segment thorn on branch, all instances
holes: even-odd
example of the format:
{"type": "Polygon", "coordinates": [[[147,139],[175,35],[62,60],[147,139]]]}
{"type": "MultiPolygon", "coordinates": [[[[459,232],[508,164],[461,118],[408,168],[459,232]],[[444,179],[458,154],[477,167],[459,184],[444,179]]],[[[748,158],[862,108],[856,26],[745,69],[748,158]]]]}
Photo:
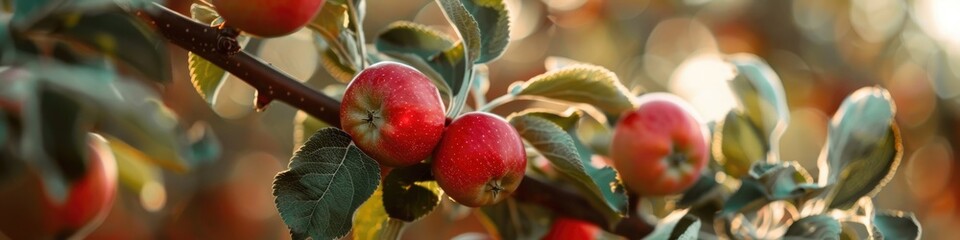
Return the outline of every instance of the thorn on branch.
{"type": "Polygon", "coordinates": [[[256,112],[260,112],[264,111],[267,106],[270,102],[272,102],[273,98],[268,95],[270,94],[262,94],[262,92],[258,90],[257,90],[255,94],[255,100],[254,105],[256,112]]]}

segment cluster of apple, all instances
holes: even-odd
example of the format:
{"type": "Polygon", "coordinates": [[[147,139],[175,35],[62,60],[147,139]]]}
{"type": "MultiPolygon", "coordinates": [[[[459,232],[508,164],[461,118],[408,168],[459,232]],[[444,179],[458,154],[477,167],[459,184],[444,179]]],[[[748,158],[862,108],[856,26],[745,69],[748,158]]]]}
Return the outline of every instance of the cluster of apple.
{"type": "Polygon", "coordinates": [[[394,62],[381,62],[362,70],[348,85],[341,104],[340,115],[342,129],[350,135],[357,146],[364,152],[377,160],[382,167],[403,167],[413,165],[430,158],[432,172],[438,184],[452,199],[465,206],[476,207],[494,204],[508,197],[517,187],[525,174],[526,164],[526,153],[519,134],[507,121],[496,115],[480,112],[472,112],[461,115],[447,124],[444,105],[437,89],[424,74],[409,66],[394,62]]]}
{"type": "MultiPolygon", "coordinates": [[[[433,174],[439,185],[452,199],[466,206],[477,207],[498,203],[516,189],[524,175],[526,166],[526,154],[520,136],[510,124],[499,116],[481,112],[472,112],[461,115],[448,124],[444,114],[444,106],[437,89],[424,74],[411,67],[395,62],[381,62],[363,70],[352,81],[345,92],[340,111],[341,126],[352,138],[358,147],[386,167],[402,167],[409,166],[430,158],[433,174]]],[[[620,173],[621,179],[630,190],[644,196],[661,196],[681,193],[692,185],[699,177],[708,160],[706,128],[702,126],[692,109],[682,100],[670,94],[655,93],[644,95],[638,99],[638,108],[623,115],[616,126],[610,151],[615,167],[620,173]]]]}

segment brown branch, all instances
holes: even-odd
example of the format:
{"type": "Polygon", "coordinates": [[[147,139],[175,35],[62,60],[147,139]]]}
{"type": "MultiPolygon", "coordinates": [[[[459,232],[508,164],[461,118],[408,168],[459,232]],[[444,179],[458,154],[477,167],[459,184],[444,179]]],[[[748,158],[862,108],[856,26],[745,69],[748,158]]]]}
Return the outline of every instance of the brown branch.
{"type": "MultiPolygon", "coordinates": [[[[205,25],[159,5],[151,9],[137,12],[137,14],[145,17],[149,23],[155,27],[158,32],[173,43],[206,59],[241,79],[258,90],[257,102],[278,99],[306,112],[334,126],[339,127],[339,102],[300,83],[288,75],[257,58],[244,52],[234,52],[229,44],[223,44],[224,37],[231,35],[231,31],[205,25]]],[[[514,194],[516,200],[542,205],[559,214],[591,222],[599,226],[608,226],[606,219],[599,213],[582,197],[578,194],[530,177],[526,176],[514,194]]],[[[652,225],[635,216],[620,221],[611,232],[632,239],[641,238],[649,234],[653,229],[652,225]]]]}
{"type": "Polygon", "coordinates": [[[136,14],[146,18],[148,23],[154,27],[156,31],[173,43],[204,58],[249,84],[257,90],[256,106],[261,109],[274,99],[282,101],[311,115],[333,126],[340,126],[339,115],[339,101],[314,90],[298,81],[289,75],[273,67],[269,64],[245,52],[233,50],[235,41],[230,35],[236,34],[229,30],[224,30],[197,22],[178,13],[154,3],[150,9],[137,11],[136,14]],[[228,40],[234,40],[231,44],[228,40]]]}

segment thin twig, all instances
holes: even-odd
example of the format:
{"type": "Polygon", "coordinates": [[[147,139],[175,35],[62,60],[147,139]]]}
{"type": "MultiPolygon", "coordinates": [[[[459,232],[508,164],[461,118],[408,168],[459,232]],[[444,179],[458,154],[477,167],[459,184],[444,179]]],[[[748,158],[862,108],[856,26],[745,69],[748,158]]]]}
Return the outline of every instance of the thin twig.
{"type": "Polygon", "coordinates": [[[147,18],[149,24],[154,26],[155,30],[171,42],[206,59],[247,83],[256,89],[258,93],[258,101],[279,100],[304,111],[313,116],[333,126],[340,126],[339,115],[339,101],[312,89],[260,59],[245,52],[232,53],[221,48],[221,43],[224,36],[220,29],[197,22],[158,4],[154,3],[149,9],[136,11],[137,15],[147,18]]]}

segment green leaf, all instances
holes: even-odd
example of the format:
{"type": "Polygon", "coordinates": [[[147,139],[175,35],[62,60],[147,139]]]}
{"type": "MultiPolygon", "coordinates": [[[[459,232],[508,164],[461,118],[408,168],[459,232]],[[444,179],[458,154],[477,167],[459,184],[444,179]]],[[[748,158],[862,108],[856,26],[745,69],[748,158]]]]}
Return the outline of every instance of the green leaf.
{"type": "Polygon", "coordinates": [[[642,239],[672,239],[691,240],[698,239],[701,223],[700,219],[694,216],[688,214],[688,210],[685,209],[681,210],[676,210],[672,212],[666,217],[660,220],[653,231],[642,239]]]}
{"type": "Polygon", "coordinates": [[[385,53],[404,53],[413,54],[423,59],[430,59],[442,52],[455,46],[454,40],[441,32],[428,26],[416,23],[404,21],[397,21],[387,26],[385,30],[380,33],[376,39],[374,44],[379,51],[385,53]]]}
{"type": "Polygon", "coordinates": [[[294,127],[293,140],[294,146],[299,146],[303,145],[310,136],[312,134],[323,128],[332,127],[325,122],[311,116],[305,112],[301,110],[296,112],[294,119],[294,127]]]}
{"type": "Polygon", "coordinates": [[[501,56],[505,50],[509,42],[509,30],[510,24],[507,10],[503,0],[464,0],[460,1],[473,17],[476,21],[480,32],[480,44],[479,55],[474,63],[486,63],[494,60],[501,56]]]}
{"type": "Polygon", "coordinates": [[[545,58],[544,64],[545,68],[548,72],[562,69],[567,67],[580,65],[585,63],[568,58],[556,56],[549,56],[545,58]]]}
{"type": "Polygon", "coordinates": [[[740,187],[727,201],[722,210],[720,215],[731,216],[734,214],[751,211],[759,209],[768,203],[779,200],[793,200],[800,199],[816,192],[819,187],[812,183],[812,178],[797,162],[785,162],[775,163],[757,162],[753,166],[749,174],[744,178],[740,187]]]}
{"type": "Polygon", "coordinates": [[[915,216],[911,213],[906,213],[898,211],[879,211],[874,214],[873,222],[875,229],[879,231],[880,235],[885,239],[920,239],[922,231],[921,227],[915,216]]]}
{"type": "Polygon", "coordinates": [[[679,207],[688,207],[699,204],[709,198],[716,189],[722,185],[714,178],[713,174],[705,170],[698,179],[696,183],[684,192],[680,200],[676,202],[679,207]]]}
{"type": "Polygon", "coordinates": [[[770,141],[761,141],[767,149],[774,149],[778,147],[779,139],[785,131],[789,121],[789,110],[787,106],[784,91],[779,76],[760,58],[750,54],[737,54],[729,57],[729,62],[736,67],[737,75],[730,83],[731,88],[738,98],[740,108],[747,117],[758,129],[764,138],[770,141]]]}
{"type": "MultiPolygon", "coordinates": [[[[337,57],[339,64],[350,68],[350,72],[356,72],[362,64],[360,61],[360,52],[355,38],[357,33],[353,28],[355,24],[350,16],[350,6],[344,1],[335,1],[333,0],[325,2],[317,16],[306,26],[319,34],[324,40],[329,48],[337,57]]],[[[359,3],[362,1],[355,1],[359,3]]]]}
{"type": "MultiPolygon", "coordinates": [[[[90,107],[98,132],[121,139],[150,156],[154,163],[178,171],[185,171],[198,155],[193,151],[192,146],[198,138],[190,138],[178,124],[175,115],[160,102],[154,90],[146,88],[141,83],[120,79],[106,61],[90,62],[78,65],[67,65],[54,61],[39,62],[31,61],[14,68],[6,68],[1,75],[4,79],[17,80],[8,82],[8,86],[0,87],[0,93],[14,99],[29,99],[33,90],[40,85],[49,86],[61,89],[74,99],[90,107]]],[[[39,119],[28,123],[40,123],[39,119]]],[[[93,127],[87,125],[85,131],[93,127]]]]}
{"type": "Polygon", "coordinates": [[[13,22],[18,23],[22,25],[27,24],[50,13],[55,9],[57,5],[65,1],[66,0],[14,0],[13,5],[14,8],[13,15],[14,13],[13,22]]]}
{"type": "MultiPolygon", "coordinates": [[[[190,77],[194,87],[202,98],[206,100],[208,104],[213,105],[219,90],[227,76],[226,71],[196,54],[192,52],[188,52],[188,66],[190,77]]],[[[194,3],[191,7],[191,14],[194,19],[204,23],[212,23],[218,19],[219,15],[212,9],[203,5],[194,3]]]]}
{"type": "Polygon", "coordinates": [[[6,144],[9,139],[9,123],[7,117],[6,111],[4,109],[0,108],[0,146],[6,146],[6,144]]]}
{"type": "Polygon", "coordinates": [[[572,136],[564,131],[560,126],[546,119],[531,115],[517,115],[508,120],[515,127],[522,137],[550,162],[558,172],[568,179],[581,191],[585,193],[588,200],[605,218],[608,223],[618,222],[624,215],[624,209],[620,201],[607,201],[601,189],[610,187],[610,181],[602,182],[597,182],[587,173],[573,140],[572,136]]]}
{"type": "Polygon", "coordinates": [[[204,23],[212,23],[220,17],[216,10],[207,6],[202,4],[196,3],[192,4],[190,9],[191,17],[199,22],[204,23]]]}
{"type": "Polygon", "coordinates": [[[444,84],[437,84],[438,88],[449,87],[451,95],[455,97],[459,96],[460,90],[463,86],[469,70],[472,71],[474,64],[464,61],[464,50],[462,44],[458,44],[453,47],[441,53],[435,57],[427,61],[427,63],[438,75],[442,77],[444,84]]]}
{"type": "Polygon", "coordinates": [[[588,114],[586,117],[582,117],[576,130],[577,135],[580,141],[581,141],[594,153],[604,156],[609,156],[609,150],[613,135],[613,130],[609,125],[602,123],[593,116],[588,114]]]}
{"type": "Polygon", "coordinates": [[[213,129],[205,122],[196,122],[191,128],[186,131],[187,139],[189,146],[182,150],[181,155],[185,155],[187,159],[191,159],[193,165],[212,162],[221,156],[222,150],[220,142],[213,131],[213,129]]]}
{"type": "Polygon", "coordinates": [[[135,17],[119,9],[114,9],[110,11],[60,14],[43,20],[30,27],[27,31],[56,35],[89,46],[128,65],[151,80],[168,84],[171,78],[169,61],[165,43],[162,39],[135,17]]]}
{"type": "Polygon", "coordinates": [[[507,119],[510,119],[516,116],[522,116],[520,115],[542,118],[554,123],[560,127],[565,131],[569,131],[575,127],[576,127],[582,116],[582,112],[574,108],[568,108],[567,110],[558,113],[551,110],[543,109],[531,109],[509,115],[507,119]]]}
{"type": "MultiPolygon", "coordinates": [[[[627,212],[628,202],[628,198],[626,194],[626,190],[620,181],[616,170],[609,166],[596,167],[593,163],[594,152],[585,144],[581,141],[581,137],[577,136],[579,127],[567,131],[571,136],[580,158],[586,172],[600,189],[607,203],[615,208],[618,212],[623,213],[627,212]]],[[[605,226],[608,229],[614,226],[605,226]]],[[[610,222],[610,224],[616,224],[616,222],[610,222]]]]}
{"type": "Polygon", "coordinates": [[[519,85],[518,96],[540,97],[569,102],[590,104],[610,116],[618,116],[623,112],[634,108],[634,104],[630,93],[620,82],[614,73],[602,67],[584,64],[565,68],[539,75],[519,85]]]}
{"type": "Polygon", "coordinates": [[[333,79],[342,83],[349,83],[356,73],[356,68],[347,61],[342,61],[338,55],[337,51],[324,41],[321,35],[317,34],[314,34],[315,45],[320,52],[319,54],[320,60],[320,64],[333,79]]]}
{"type": "Polygon", "coordinates": [[[842,232],[842,228],[840,222],[828,215],[814,215],[812,216],[804,217],[790,225],[790,226],[784,236],[785,239],[840,239],[840,235],[842,232]]]}
{"type": "MultiPolygon", "coordinates": [[[[480,57],[482,44],[481,35],[479,24],[466,7],[465,4],[468,0],[436,0],[446,18],[454,25],[462,41],[466,48],[463,52],[467,52],[469,61],[471,64],[480,57]]],[[[454,90],[459,89],[459,84],[451,84],[454,90]]]]}
{"type": "Polygon", "coordinates": [[[372,195],[379,183],[379,168],[377,162],[365,154],[351,142],[349,134],[334,128],[326,128],[315,133],[294,155],[290,162],[289,169],[278,174],[275,179],[273,193],[276,198],[275,202],[282,218],[289,228],[294,239],[327,239],[344,237],[350,230],[355,211],[372,195]]]}
{"type": "Polygon", "coordinates": [[[828,196],[828,208],[848,208],[862,196],[873,196],[892,178],[900,162],[903,150],[899,129],[893,121],[895,107],[889,93],[884,89],[877,87],[865,87],[853,93],[843,102],[829,125],[827,144],[820,157],[820,166],[828,166],[828,169],[821,169],[820,185],[834,184],[832,191],[828,196]]]}
{"type": "Polygon", "coordinates": [[[353,222],[354,228],[352,232],[353,239],[379,239],[379,236],[384,224],[388,218],[386,211],[384,211],[382,186],[377,188],[371,196],[357,210],[353,222]]]}
{"type": "Polygon", "coordinates": [[[440,203],[441,190],[435,181],[426,181],[433,177],[430,168],[430,164],[423,163],[407,167],[397,168],[392,170],[384,182],[383,189],[383,203],[387,213],[392,218],[402,220],[408,222],[412,222],[422,218],[434,210],[440,203]]]}
{"type": "Polygon", "coordinates": [[[227,77],[226,71],[196,54],[189,52],[188,55],[188,67],[191,80],[195,89],[208,104],[213,105],[220,88],[227,77]]]}
{"type": "Polygon", "coordinates": [[[737,110],[729,111],[724,120],[717,123],[716,128],[719,131],[714,131],[713,140],[713,146],[721,146],[714,149],[713,157],[722,167],[725,173],[736,178],[739,178],[747,175],[753,163],[766,160],[766,153],[769,149],[767,140],[761,136],[759,131],[744,114],[737,110]]]}
{"type": "Polygon", "coordinates": [[[441,32],[428,26],[416,23],[403,21],[398,21],[393,23],[380,33],[376,39],[374,45],[380,52],[403,61],[423,72],[434,81],[441,93],[452,94],[450,87],[452,83],[463,79],[463,64],[458,64],[463,62],[462,51],[453,40],[441,32]]]}
{"type": "Polygon", "coordinates": [[[509,198],[504,201],[493,205],[481,207],[483,219],[489,225],[494,226],[499,239],[541,239],[547,232],[550,228],[551,220],[555,213],[541,206],[519,202],[512,198],[509,198]]]}
{"type": "Polygon", "coordinates": [[[864,222],[860,221],[843,221],[839,224],[841,224],[842,231],[839,239],[876,239],[877,236],[873,234],[872,230],[872,226],[867,226],[864,222]]]}
{"type": "Polygon", "coordinates": [[[75,96],[69,90],[49,84],[37,84],[32,99],[25,100],[23,118],[24,122],[22,151],[23,157],[37,166],[47,193],[56,202],[62,203],[66,198],[71,184],[84,176],[87,170],[88,152],[87,143],[87,131],[91,129],[95,120],[95,112],[88,100],[75,96]]]}

